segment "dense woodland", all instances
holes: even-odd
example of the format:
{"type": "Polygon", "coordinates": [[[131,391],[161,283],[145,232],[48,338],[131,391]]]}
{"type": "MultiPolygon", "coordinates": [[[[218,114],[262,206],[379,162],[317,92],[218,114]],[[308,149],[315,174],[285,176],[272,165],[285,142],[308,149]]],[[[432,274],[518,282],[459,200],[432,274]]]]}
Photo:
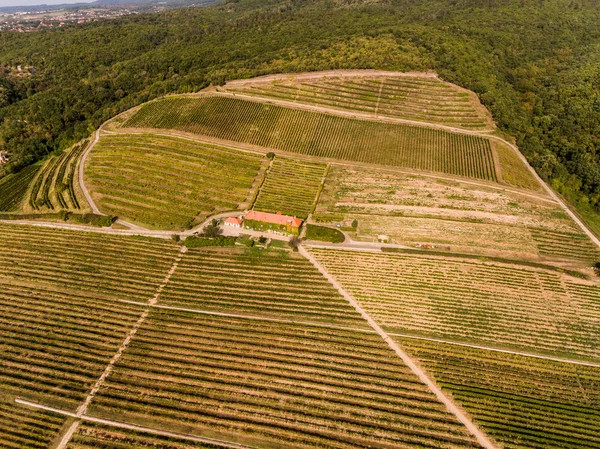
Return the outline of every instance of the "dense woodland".
{"type": "Polygon", "coordinates": [[[212,83],[276,72],[320,70],[335,68],[374,68],[396,70],[435,70],[445,79],[476,91],[503,131],[517,138],[517,143],[539,173],[594,222],[594,212],[600,213],[600,80],[600,0],[238,0],[204,8],[175,10],[153,15],[142,15],[31,34],[0,33],[0,145],[12,155],[5,171],[14,172],[52,152],[59,151],[83,137],[116,113],[165,93],[196,91],[212,83]],[[33,73],[15,71],[17,65],[34,67],[33,73]]]}

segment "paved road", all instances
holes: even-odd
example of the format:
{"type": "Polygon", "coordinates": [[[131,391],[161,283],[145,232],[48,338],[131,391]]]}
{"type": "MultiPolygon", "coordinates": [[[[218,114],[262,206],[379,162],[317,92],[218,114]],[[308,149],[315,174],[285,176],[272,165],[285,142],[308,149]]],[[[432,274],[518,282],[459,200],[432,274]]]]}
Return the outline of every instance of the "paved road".
{"type": "Polygon", "coordinates": [[[84,180],[84,173],[85,163],[90,152],[99,140],[100,136],[100,132],[104,124],[99,127],[94,134],[94,138],[92,142],[83,153],[79,162],[79,170],[78,174],[79,182],[81,189],[94,214],[101,215],[105,215],[98,209],[85,185],[84,180]]]}
{"type": "Polygon", "coordinates": [[[301,245],[299,248],[300,253],[312,263],[315,267],[357,311],[381,337],[388,345],[417,376],[434,393],[438,400],[446,406],[449,412],[453,414],[469,431],[485,449],[497,449],[495,445],[489,439],[457,406],[451,399],[444,394],[440,387],[432,380],[426,374],[400,347],[369,315],[362,307],[337,281],[334,277],[330,275],[324,267],[307,251],[301,245]]]}

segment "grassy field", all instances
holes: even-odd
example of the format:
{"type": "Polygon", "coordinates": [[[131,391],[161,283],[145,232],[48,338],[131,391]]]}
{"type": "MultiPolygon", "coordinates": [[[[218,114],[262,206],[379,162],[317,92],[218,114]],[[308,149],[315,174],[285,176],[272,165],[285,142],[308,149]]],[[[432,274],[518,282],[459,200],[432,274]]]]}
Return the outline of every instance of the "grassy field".
{"type": "Polygon", "coordinates": [[[399,343],[428,370],[447,392],[469,413],[485,432],[507,449],[528,449],[549,448],[592,449],[600,446],[600,369],[458,346],[418,340],[397,338],[399,343]]]}
{"type": "Polygon", "coordinates": [[[275,81],[269,83],[259,82],[242,87],[234,86],[230,88],[225,86],[225,90],[242,94],[332,108],[417,121],[430,122],[468,129],[489,129],[494,127],[491,120],[475,96],[453,85],[437,79],[417,77],[374,78],[362,78],[345,79],[327,78],[305,81],[296,79],[275,81]]]}
{"type": "Polygon", "coordinates": [[[51,156],[42,167],[29,193],[28,205],[30,209],[34,211],[69,210],[76,210],[85,208],[87,204],[79,191],[78,180],[78,173],[79,159],[90,142],[86,140],[63,152],[58,156],[51,156]]]}
{"type": "Polygon", "coordinates": [[[243,209],[251,199],[251,190],[256,183],[261,164],[266,164],[266,158],[250,153],[245,153],[210,145],[205,145],[181,139],[148,135],[107,135],[102,137],[91,153],[86,168],[86,183],[99,207],[103,211],[147,227],[178,230],[192,227],[200,223],[209,216],[224,211],[243,209]]]}
{"type": "Polygon", "coordinates": [[[157,435],[150,433],[124,429],[88,422],[83,422],[79,427],[66,447],[66,449],[178,449],[227,449],[223,446],[200,443],[185,439],[157,435]]]}
{"type": "Polygon", "coordinates": [[[502,180],[506,183],[520,187],[537,191],[543,191],[543,187],[520,158],[513,150],[503,143],[495,142],[493,144],[498,155],[502,176],[502,180]]]}
{"type": "Polygon", "coordinates": [[[434,129],[353,119],[307,111],[291,109],[262,103],[220,96],[208,96],[197,98],[176,97],[164,99],[144,105],[137,113],[123,125],[127,128],[155,128],[172,129],[204,135],[225,140],[251,144],[272,149],[334,159],[404,167],[441,172],[496,181],[496,173],[491,146],[487,139],[474,136],[455,134],[434,129]]]}
{"type": "Polygon", "coordinates": [[[304,219],[309,215],[314,207],[327,166],[323,164],[313,163],[282,157],[276,157],[270,167],[265,181],[254,205],[255,210],[275,213],[279,212],[304,219]]]}
{"type": "Polygon", "coordinates": [[[51,443],[56,436],[64,421],[64,417],[20,406],[8,399],[4,400],[0,385],[0,446],[4,449],[48,449],[51,443]]]}
{"type": "Polygon", "coordinates": [[[315,249],[310,250],[326,268],[365,308],[376,320],[390,332],[427,336],[490,345],[494,347],[515,348],[537,353],[565,354],[571,357],[599,359],[600,355],[598,340],[600,336],[598,302],[600,298],[600,288],[590,282],[580,281],[562,274],[537,268],[465,259],[421,255],[368,253],[353,251],[315,249]]]}
{"type": "Polygon", "coordinates": [[[30,185],[40,168],[40,164],[34,164],[22,170],[17,174],[9,175],[4,178],[0,179],[0,212],[11,212],[20,211],[27,196],[27,193],[30,185]]]}
{"type": "Polygon", "coordinates": [[[380,234],[388,235],[393,242],[412,246],[428,244],[455,252],[484,254],[519,259],[535,260],[570,267],[585,268],[600,260],[600,252],[553,199],[542,193],[530,193],[503,188],[485,183],[476,184],[455,179],[422,176],[395,170],[381,170],[359,167],[350,168],[333,166],[328,175],[313,218],[322,223],[333,223],[358,221],[358,227],[351,237],[357,240],[372,241],[380,234]]]}
{"type": "Polygon", "coordinates": [[[179,307],[247,315],[255,315],[299,321],[329,323],[354,327],[367,328],[367,324],[314,267],[307,260],[295,253],[276,251],[266,252],[260,249],[244,250],[240,249],[228,250],[197,249],[187,253],[161,295],[161,304],[179,307]]]}
{"type": "Polygon", "coordinates": [[[207,429],[213,437],[261,448],[283,447],[306,448],[317,447],[340,448],[395,447],[464,448],[477,447],[465,430],[376,334],[365,334],[352,331],[315,328],[293,324],[259,323],[249,320],[156,310],[151,314],[93,402],[89,413],[175,431],[184,427],[190,433],[202,434],[207,429]]]}

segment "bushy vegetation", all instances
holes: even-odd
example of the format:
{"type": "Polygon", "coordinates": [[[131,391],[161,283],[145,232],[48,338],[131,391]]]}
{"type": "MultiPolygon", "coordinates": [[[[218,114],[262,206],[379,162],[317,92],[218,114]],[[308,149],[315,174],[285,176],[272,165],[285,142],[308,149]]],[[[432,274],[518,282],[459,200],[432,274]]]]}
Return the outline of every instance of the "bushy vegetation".
{"type": "Polygon", "coordinates": [[[183,243],[186,247],[190,248],[209,247],[214,246],[219,247],[230,246],[234,246],[236,242],[237,238],[233,237],[217,236],[209,238],[210,237],[194,236],[188,236],[183,243]]]}
{"type": "Polygon", "coordinates": [[[305,238],[308,240],[313,240],[324,241],[334,243],[339,243],[344,242],[345,238],[343,233],[336,229],[310,224],[306,224],[307,228],[305,238]]]}
{"type": "Polygon", "coordinates": [[[320,157],[436,171],[488,180],[496,180],[495,166],[489,140],[481,137],[454,133],[430,128],[355,119],[221,96],[205,96],[197,98],[179,97],[163,99],[145,105],[123,126],[127,127],[172,129],[297,153],[320,157]]]}

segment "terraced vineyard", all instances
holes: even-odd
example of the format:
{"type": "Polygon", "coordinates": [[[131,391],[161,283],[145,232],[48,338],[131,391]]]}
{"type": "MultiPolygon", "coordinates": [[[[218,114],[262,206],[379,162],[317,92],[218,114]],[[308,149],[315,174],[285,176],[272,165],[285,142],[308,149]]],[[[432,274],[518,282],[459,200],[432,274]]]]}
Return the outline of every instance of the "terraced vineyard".
{"type": "Polygon", "coordinates": [[[188,251],[161,295],[161,304],[186,308],[299,321],[329,323],[360,328],[369,328],[367,324],[318,271],[305,259],[297,255],[279,251],[265,252],[261,250],[240,250],[197,249],[188,251]]]}
{"type": "Polygon", "coordinates": [[[5,178],[0,179],[0,212],[6,212],[19,211],[22,207],[30,185],[40,168],[40,164],[35,164],[25,168],[16,174],[6,176],[5,178]]]}
{"type": "Polygon", "coordinates": [[[233,83],[225,87],[227,91],[243,94],[320,106],[417,121],[430,122],[469,129],[488,129],[493,128],[492,122],[479,102],[475,95],[436,78],[414,77],[399,77],[387,78],[378,79],[362,78],[339,79],[335,78],[327,78],[308,80],[296,79],[275,81],[268,83],[258,81],[254,83],[249,82],[233,83]]]}
{"type": "Polygon", "coordinates": [[[4,449],[47,449],[61,427],[65,419],[63,417],[19,406],[13,403],[5,402],[0,398],[0,446],[4,449]]]}
{"type": "Polygon", "coordinates": [[[354,119],[308,111],[292,109],[256,102],[221,96],[204,96],[199,98],[179,97],[163,99],[146,104],[124,124],[124,128],[156,128],[173,129],[272,149],[321,157],[442,172],[463,176],[496,181],[496,171],[489,139],[426,128],[354,119]]]}
{"type": "Polygon", "coordinates": [[[276,157],[273,161],[265,181],[261,188],[254,206],[255,210],[275,213],[280,212],[285,215],[289,215],[305,219],[312,210],[315,205],[320,188],[327,166],[323,164],[313,163],[280,157],[276,157]]]}
{"type": "Polygon", "coordinates": [[[226,449],[225,447],[212,444],[200,443],[186,439],[158,435],[151,433],[125,429],[88,422],[83,422],[79,427],[66,447],[66,449],[96,449],[100,448],[113,449],[184,449],[226,449]]]}
{"type": "Polygon", "coordinates": [[[51,157],[44,165],[34,183],[29,195],[29,207],[34,210],[38,210],[45,208],[52,210],[56,209],[73,210],[84,208],[85,201],[79,198],[77,180],[76,180],[79,161],[81,156],[87,147],[89,141],[85,140],[72,148],[62,152],[60,156],[51,157]]]}
{"type": "Polygon", "coordinates": [[[467,448],[478,446],[461,426],[377,335],[352,331],[315,328],[290,324],[256,323],[249,320],[154,310],[141,328],[92,404],[89,413],[175,431],[184,427],[191,433],[201,434],[208,426],[213,437],[261,448],[284,446],[297,448],[320,447],[353,449],[371,447],[467,448]]]}
{"type": "Polygon", "coordinates": [[[418,340],[397,338],[398,342],[425,367],[491,437],[508,449],[549,448],[593,449],[600,446],[600,368],[569,364],[458,346],[418,340]]]}
{"type": "Polygon", "coordinates": [[[189,228],[202,222],[207,216],[225,211],[241,209],[247,206],[262,163],[265,159],[251,153],[244,153],[211,145],[204,145],[181,139],[147,135],[107,135],[102,137],[91,153],[86,168],[86,183],[101,210],[142,225],[154,228],[171,229],[189,228]]]}
{"type": "Polygon", "coordinates": [[[600,288],[590,283],[579,281],[556,272],[528,267],[461,259],[403,254],[388,254],[316,249],[311,252],[361,304],[374,319],[391,332],[437,337],[457,341],[466,341],[498,347],[522,349],[537,353],[563,354],[577,358],[600,358],[600,348],[598,344],[600,311],[597,307],[600,296],[600,288]]]}

